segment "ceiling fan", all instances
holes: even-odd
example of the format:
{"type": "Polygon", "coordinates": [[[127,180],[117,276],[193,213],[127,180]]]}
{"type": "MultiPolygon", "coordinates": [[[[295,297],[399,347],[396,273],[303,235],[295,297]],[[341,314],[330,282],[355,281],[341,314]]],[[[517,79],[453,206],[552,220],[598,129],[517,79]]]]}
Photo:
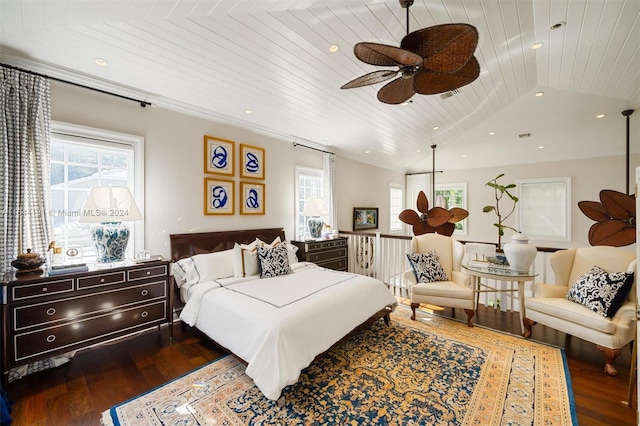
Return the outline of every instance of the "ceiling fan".
{"type": "Polygon", "coordinates": [[[415,94],[432,95],[454,90],[473,82],[479,75],[480,69],[478,61],[473,55],[478,43],[478,32],[474,26],[462,23],[444,24],[425,28],[409,33],[409,8],[415,0],[399,0],[401,6],[406,9],[407,35],[402,39],[400,47],[377,43],[363,42],[354,45],[354,54],[360,60],[368,64],[379,66],[398,67],[394,70],[387,69],[370,72],[343,85],[340,89],[346,89],[366,86],[386,81],[400,74],[400,76],[380,89],[377,96],[379,101],[389,104],[400,104],[408,100],[415,94]]]}

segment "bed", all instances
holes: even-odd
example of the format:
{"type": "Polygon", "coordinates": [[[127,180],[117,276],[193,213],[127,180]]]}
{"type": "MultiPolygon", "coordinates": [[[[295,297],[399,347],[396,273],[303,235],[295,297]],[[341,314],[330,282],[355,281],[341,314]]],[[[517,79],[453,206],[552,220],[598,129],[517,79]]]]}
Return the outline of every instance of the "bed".
{"type": "Polygon", "coordinates": [[[184,234],[170,235],[172,261],[180,296],[185,304],[180,316],[183,322],[195,327],[217,343],[247,363],[246,373],[268,399],[277,400],[285,387],[296,382],[301,372],[319,355],[360,325],[373,318],[388,316],[397,304],[396,299],[381,281],[365,276],[321,268],[311,263],[297,261],[291,245],[286,242],[283,228],[184,234]],[[265,253],[281,253],[281,262],[286,250],[290,273],[264,278],[254,274],[239,274],[237,268],[246,252],[238,249],[238,245],[250,245],[257,238],[270,247],[261,251],[262,273],[266,273],[270,266],[266,262],[265,253]],[[198,279],[185,279],[185,271],[190,269],[192,275],[198,279]]]}

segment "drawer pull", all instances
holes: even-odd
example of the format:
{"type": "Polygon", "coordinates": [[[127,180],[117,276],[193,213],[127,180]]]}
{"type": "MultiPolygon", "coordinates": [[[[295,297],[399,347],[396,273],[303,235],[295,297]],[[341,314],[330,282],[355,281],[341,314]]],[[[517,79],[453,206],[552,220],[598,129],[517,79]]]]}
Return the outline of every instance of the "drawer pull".
{"type": "Polygon", "coordinates": [[[46,312],[47,315],[51,316],[55,314],[56,312],[55,308],[49,308],[46,312]]]}
{"type": "Polygon", "coordinates": [[[48,337],[47,335],[46,341],[49,343],[51,343],[55,341],[56,337],[55,335],[49,335],[48,337]]]}
{"type": "Polygon", "coordinates": [[[143,318],[146,318],[148,316],[148,312],[147,311],[143,311],[141,314],[142,319],[143,318]]]}
{"type": "Polygon", "coordinates": [[[47,292],[48,288],[47,290],[47,287],[43,287],[42,290],[43,292],[47,292]]]}
{"type": "Polygon", "coordinates": [[[99,281],[102,283],[106,282],[105,281],[105,279],[103,278],[99,281]]]}
{"type": "Polygon", "coordinates": [[[147,296],[148,295],[148,291],[149,290],[145,289],[141,291],[141,295],[143,296],[147,296]]]}
{"type": "Polygon", "coordinates": [[[147,271],[146,274],[146,275],[150,275],[151,273],[151,271],[147,271]]]}

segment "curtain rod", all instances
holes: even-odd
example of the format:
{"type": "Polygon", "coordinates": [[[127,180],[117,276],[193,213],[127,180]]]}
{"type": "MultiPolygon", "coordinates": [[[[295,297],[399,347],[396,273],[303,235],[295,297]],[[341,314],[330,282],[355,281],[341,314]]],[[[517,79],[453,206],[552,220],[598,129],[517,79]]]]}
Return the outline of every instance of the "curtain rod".
{"type": "Polygon", "coordinates": [[[152,104],[146,101],[133,98],[96,88],[73,82],[50,76],[32,71],[19,68],[8,64],[0,63],[0,66],[6,68],[23,72],[29,74],[41,77],[71,85],[94,91],[113,96],[138,103],[142,108],[152,104]]]}
{"type": "Polygon", "coordinates": [[[293,142],[293,146],[296,147],[298,146],[318,151],[324,153],[335,155],[335,153],[327,151],[317,148],[305,145],[295,142],[293,142]]]}

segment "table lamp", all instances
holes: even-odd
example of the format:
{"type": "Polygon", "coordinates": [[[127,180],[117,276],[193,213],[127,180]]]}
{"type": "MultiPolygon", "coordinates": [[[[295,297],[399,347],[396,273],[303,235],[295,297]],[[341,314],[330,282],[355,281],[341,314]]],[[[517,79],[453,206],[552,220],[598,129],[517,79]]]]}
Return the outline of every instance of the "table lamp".
{"type": "Polygon", "coordinates": [[[130,232],[128,227],[121,222],[144,219],[128,187],[117,187],[109,186],[91,188],[83,207],[82,214],[79,218],[79,222],[94,223],[90,231],[90,236],[96,251],[96,262],[101,263],[106,263],[122,261],[125,257],[130,232]]]}
{"type": "Polygon", "coordinates": [[[312,238],[316,239],[321,237],[322,230],[324,225],[324,221],[319,217],[327,215],[326,209],[325,211],[323,200],[319,198],[310,198],[307,202],[303,211],[303,215],[308,217],[307,224],[311,237],[312,238]]]}

